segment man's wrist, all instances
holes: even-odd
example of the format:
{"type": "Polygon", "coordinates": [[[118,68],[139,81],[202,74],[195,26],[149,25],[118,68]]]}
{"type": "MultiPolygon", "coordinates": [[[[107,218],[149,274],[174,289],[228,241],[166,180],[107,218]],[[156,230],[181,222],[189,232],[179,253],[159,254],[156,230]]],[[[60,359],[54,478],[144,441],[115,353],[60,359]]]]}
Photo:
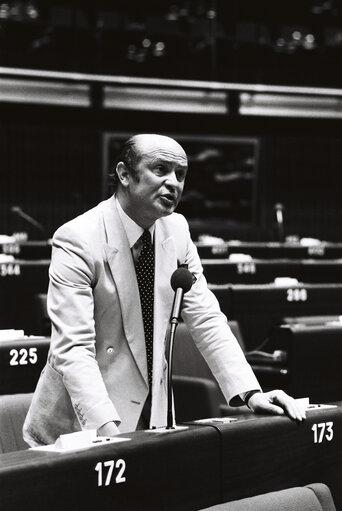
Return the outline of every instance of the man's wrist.
{"type": "Polygon", "coordinates": [[[97,429],[97,432],[98,436],[110,436],[115,435],[120,433],[120,432],[117,425],[115,421],[109,421],[101,426],[101,427],[97,429]]]}
{"type": "Polygon", "coordinates": [[[255,389],[250,391],[249,391],[244,394],[243,398],[244,404],[248,406],[248,408],[250,408],[249,403],[250,398],[254,395],[258,393],[261,393],[261,390],[259,389],[255,389]]]}

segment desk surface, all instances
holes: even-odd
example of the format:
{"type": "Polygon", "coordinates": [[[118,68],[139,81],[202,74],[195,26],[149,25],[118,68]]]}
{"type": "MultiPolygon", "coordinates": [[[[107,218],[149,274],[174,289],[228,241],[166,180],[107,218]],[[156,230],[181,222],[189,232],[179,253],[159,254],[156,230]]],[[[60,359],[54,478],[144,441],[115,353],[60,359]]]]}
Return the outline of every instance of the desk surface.
{"type": "Polygon", "coordinates": [[[306,246],[300,243],[278,242],[252,242],[234,240],[219,244],[214,243],[210,245],[202,242],[196,242],[200,257],[213,258],[227,257],[231,254],[240,253],[244,253],[259,258],[280,258],[284,257],[291,258],[315,258],[320,259],[329,258],[342,257],[342,243],[323,242],[306,246]]]}
{"type": "Polygon", "coordinates": [[[295,285],[279,286],[272,284],[228,284],[224,285],[216,284],[209,284],[209,287],[219,299],[231,306],[233,310],[227,310],[228,316],[233,312],[249,311],[253,313],[263,312],[268,314],[272,311],[282,311],[290,316],[293,309],[295,317],[296,316],[305,314],[300,312],[315,307],[315,314],[322,314],[326,311],[327,314],[340,314],[342,299],[342,283],[300,283],[295,285]]]}
{"type": "Polygon", "coordinates": [[[307,419],[301,423],[292,421],[283,417],[274,417],[270,418],[254,416],[254,420],[249,416],[248,420],[230,424],[215,424],[215,428],[220,432],[222,443],[222,484],[224,501],[237,499],[294,486],[299,486],[315,482],[323,482],[330,487],[337,509],[342,509],[342,489],[341,485],[342,467],[342,408],[340,402],[337,408],[316,410],[307,412],[307,419]]]}
{"type": "Polygon", "coordinates": [[[3,509],[16,511],[38,509],[62,511],[86,509],[133,511],[156,510],[194,510],[214,504],[220,496],[219,436],[213,428],[192,427],[187,430],[162,434],[138,432],[122,436],[132,438],[129,442],[96,447],[89,450],[66,454],[45,453],[29,451],[8,454],[0,456],[0,502],[3,509]],[[106,486],[110,473],[112,467],[110,483],[106,486]]]}
{"type": "MultiPolygon", "coordinates": [[[[342,257],[342,243],[336,243],[323,241],[318,244],[306,246],[300,243],[281,242],[255,242],[233,240],[219,244],[214,243],[209,245],[202,242],[195,242],[201,257],[228,257],[228,255],[236,253],[247,253],[254,257],[265,258],[279,257],[300,258],[314,257],[318,259],[342,257]]],[[[30,241],[15,243],[4,243],[0,244],[0,252],[12,255],[26,259],[36,259],[49,258],[51,254],[51,250],[52,240],[42,241],[35,241],[30,241]]]]}
{"type": "Polygon", "coordinates": [[[332,409],[310,411],[305,422],[297,424],[286,417],[255,416],[251,413],[239,416],[237,423],[226,424],[210,423],[205,425],[191,424],[188,430],[163,434],[140,432],[122,435],[133,439],[129,442],[101,446],[89,450],[66,454],[43,453],[30,451],[0,455],[0,500],[4,510],[13,511],[39,509],[59,510],[84,509],[113,509],[117,511],[144,510],[184,510],[192,511],[217,503],[312,482],[324,482],[330,486],[337,508],[341,508],[342,500],[341,478],[342,474],[342,407],[332,409]],[[105,484],[110,466],[114,466],[110,484],[105,484]],[[99,486],[99,468],[104,472],[99,486]]]}
{"type": "Polygon", "coordinates": [[[249,261],[244,261],[236,262],[226,259],[202,259],[203,270],[208,282],[213,283],[237,283],[246,284],[271,283],[278,277],[287,277],[296,278],[299,282],[327,283],[342,282],[342,259],[326,259],[322,260],[308,259],[253,259],[249,261]]]}

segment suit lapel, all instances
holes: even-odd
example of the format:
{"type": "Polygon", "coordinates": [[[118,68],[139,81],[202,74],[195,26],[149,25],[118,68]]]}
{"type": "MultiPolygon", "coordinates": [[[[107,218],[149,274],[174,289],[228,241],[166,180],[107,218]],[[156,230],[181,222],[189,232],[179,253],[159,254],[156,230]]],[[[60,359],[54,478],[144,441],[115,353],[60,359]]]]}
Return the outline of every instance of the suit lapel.
{"type": "Polygon", "coordinates": [[[148,384],[146,353],[143,324],[138,287],[133,259],[126,234],[118,214],[114,197],[105,203],[104,214],[104,219],[108,242],[105,246],[105,250],[108,262],[118,293],[122,315],[123,325],[126,337],[133,355],[146,384],[148,384]]]}
{"type": "MultiPolygon", "coordinates": [[[[148,384],[146,350],[143,324],[138,287],[133,259],[126,234],[118,214],[114,197],[105,203],[104,212],[104,219],[108,242],[105,249],[109,266],[118,291],[125,334],[134,357],[147,386],[148,384]]],[[[153,381],[153,387],[159,385],[162,376],[165,347],[165,335],[168,325],[174,295],[170,283],[170,279],[173,272],[177,267],[177,258],[174,237],[170,235],[162,224],[157,221],[155,231],[155,267],[154,312],[153,381]]]]}

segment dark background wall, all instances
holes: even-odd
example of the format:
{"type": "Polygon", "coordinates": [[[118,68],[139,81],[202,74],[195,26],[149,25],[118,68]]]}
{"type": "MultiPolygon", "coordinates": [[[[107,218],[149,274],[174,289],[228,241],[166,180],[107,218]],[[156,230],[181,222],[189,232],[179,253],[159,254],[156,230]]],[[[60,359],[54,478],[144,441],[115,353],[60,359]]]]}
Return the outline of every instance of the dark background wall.
{"type": "MultiPolygon", "coordinates": [[[[174,0],[165,1],[147,0],[141,4],[132,0],[112,2],[105,0],[90,4],[76,0],[9,0],[0,5],[0,93],[7,76],[2,66],[20,71],[26,70],[98,74],[114,77],[120,75],[175,80],[201,80],[232,83],[310,87],[313,95],[317,87],[340,88],[342,84],[341,62],[342,48],[342,5],[340,0],[289,0],[280,3],[269,0],[174,0]]],[[[260,150],[255,186],[255,216],[249,221],[232,222],[228,214],[205,225],[191,222],[195,237],[203,230],[226,238],[273,239],[274,203],[284,204],[285,234],[336,240],[342,239],[339,182],[341,163],[341,120],[328,120],[321,117],[302,119],[293,114],[289,118],[240,117],[229,93],[227,99],[231,108],[229,115],[194,115],[191,110],[182,113],[112,110],[101,109],[101,89],[92,87],[92,103],[90,108],[43,106],[44,100],[31,105],[8,101],[0,94],[0,233],[27,230],[31,239],[42,237],[42,233],[31,227],[10,210],[17,205],[43,224],[49,237],[59,225],[97,203],[103,196],[103,161],[102,134],[109,131],[174,133],[258,137],[260,150]]],[[[340,115],[340,96],[338,92],[328,114],[340,115]]],[[[310,96],[306,108],[310,108],[310,96]]]]}
{"type": "Polygon", "coordinates": [[[262,171],[264,171],[262,206],[267,223],[272,212],[271,205],[279,201],[284,203],[287,234],[295,234],[314,238],[340,240],[342,236],[342,215],[340,186],[342,165],[341,137],[336,125],[336,131],[331,127],[317,121],[319,129],[310,135],[310,129],[295,135],[291,133],[269,136],[265,142],[265,162],[262,171]]]}
{"type": "Polygon", "coordinates": [[[62,223],[82,212],[99,201],[101,172],[98,129],[89,126],[83,126],[82,121],[74,111],[64,118],[58,110],[52,108],[42,111],[33,107],[27,108],[18,107],[4,108],[0,123],[0,156],[1,162],[0,185],[1,206],[0,229],[2,233],[10,234],[14,231],[27,231],[31,239],[43,237],[40,232],[12,212],[11,207],[18,206],[45,226],[48,236],[62,223]]]}
{"type": "Polygon", "coordinates": [[[272,228],[274,220],[273,204],[280,202],[284,204],[285,234],[314,237],[330,240],[341,240],[340,177],[342,158],[340,127],[339,121],[285,119],[232,119],[228,117],[196,115],[188,114],[114,111],[110,112],[53,107],[8,105],[2,104],[0,108],[0,233],[10,234],[15,231],[28,231],[31,239],[41,238],[42,234],[10,211],[12,206],[19,206],[43,224],[49,237],[59,225],[94,205],[101,199],[102,161],[102,133],[110,131],[144,131],[257,137],[260,141],[260,154],[257,179],[257,218],[253,224],[230,225],[229,218],[223,218],[219,227],[214,223],[211,232],[228,238],[271,239],[274,235],[272,228]]]}

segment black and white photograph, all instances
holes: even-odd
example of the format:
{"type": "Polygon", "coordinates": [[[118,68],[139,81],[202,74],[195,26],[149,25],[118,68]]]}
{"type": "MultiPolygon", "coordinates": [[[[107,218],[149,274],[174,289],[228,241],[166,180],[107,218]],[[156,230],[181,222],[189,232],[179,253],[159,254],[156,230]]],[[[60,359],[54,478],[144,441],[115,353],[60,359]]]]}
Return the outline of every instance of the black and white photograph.
{"type": "Polygon", "coordinates": [[[0,510],[10,511],[342,511],[342,41],[342,0],[97,0],[0,0],[0,510]]]}

